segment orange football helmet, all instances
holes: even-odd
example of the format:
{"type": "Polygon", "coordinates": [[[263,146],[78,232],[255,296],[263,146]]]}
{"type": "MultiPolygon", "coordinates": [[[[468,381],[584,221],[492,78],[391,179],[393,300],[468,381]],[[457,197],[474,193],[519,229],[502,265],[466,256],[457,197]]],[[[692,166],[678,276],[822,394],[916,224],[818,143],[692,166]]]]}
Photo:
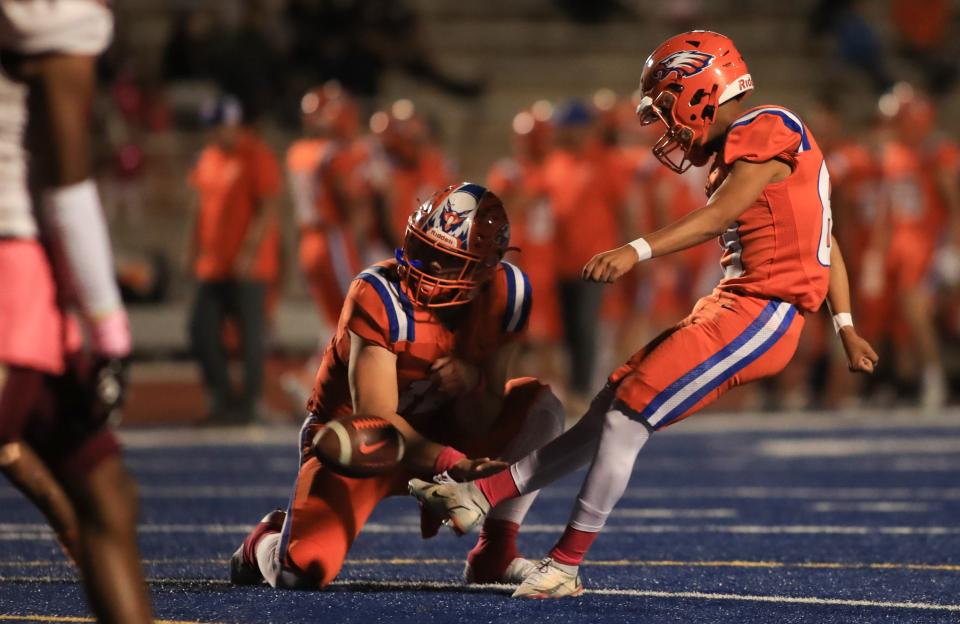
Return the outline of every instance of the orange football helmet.
{"type": "Polygon", "coordinates": [[[360,123],[358,107],[353,97],[336,81],[329,81],[307,92],[301,99],[301,113],[305,129],[320,135],[336,139],[349,140],[358,136],[360,123]]]}
{"type": "Polygon", "coordinates": [[[655,144],[652,151],[665,166],[679,173],[691,167],[690,152],[692,147],[704,144],[709,127],[714,123],[717,106],[753,89],[753,81],[746,64],[730,38],[712,31],[690,31],[670,38],[656,49],[645,62],[641,77],[641,99],[636,112],[642,124],[663,123],[667,130],[655,144]],[[682,155],[676,159],[677,150],[682,155]]]}
{"type": "Polygon", "coordinates": [[[483,186],[466,182],[448,187],[417,208],[409,217],[402,248],[396,251],[399,274],[408,287],[411,299],[420,306],[435,308],[465,304],[472,300],[480,288],[494,277],[498,264],[508,249],[510,232],[507,214],[499,197],[483,186]]]}
{"type": "Polygon", "coordinates": [[[522,110],[515,115],[512,124],[512,133],[515,150],[521,157],[539,161],[545,157],[552,145],[554,130],[552,121],[553,107],[548,101],[540,100],[533,104],[530,108],[522,110]]]}
{"type": "Polygon", "coordinates": [[[897,83],[890,92],[882,96],[879,102],[879,109],[884,120],[890,124],[898,139],[909,145],[917,145],[926,140],[934,129],[936,118],[936,109],[933,102],[923,93],[907,83],[897,83]]]}
{"type": "Polygon", "coordinates": [[[415,105],[409,99],[401,99],[394,102],[385,110],[375,112],[370,119],[369,126],[371,131],[378,139],[386,152],[403,166],[415,166],[420,156],[422,147],[430,140],[430,128],[424,116],[417,111],[415,105]]]}

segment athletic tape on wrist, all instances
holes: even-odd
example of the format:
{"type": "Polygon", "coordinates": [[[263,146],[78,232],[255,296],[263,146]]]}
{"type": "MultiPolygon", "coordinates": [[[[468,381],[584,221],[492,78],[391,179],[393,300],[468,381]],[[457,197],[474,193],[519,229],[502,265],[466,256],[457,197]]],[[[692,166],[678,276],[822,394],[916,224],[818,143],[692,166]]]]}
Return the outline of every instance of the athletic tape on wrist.
{"type": "Polygon", "coordinates": [[[649,245],[645,239],[641,237],[628,243],[632,247],[634,248],[638,256],[638,263],[649,259],[652,257],[652,251],[649,245]]]}
{"type": "Polygon", "coordinates": [[[838,334],[843,327],[849,326],[853,325],[852,317],[851,313],[838,313],[833,316],[833,322],[835,330],[838,334]]]}

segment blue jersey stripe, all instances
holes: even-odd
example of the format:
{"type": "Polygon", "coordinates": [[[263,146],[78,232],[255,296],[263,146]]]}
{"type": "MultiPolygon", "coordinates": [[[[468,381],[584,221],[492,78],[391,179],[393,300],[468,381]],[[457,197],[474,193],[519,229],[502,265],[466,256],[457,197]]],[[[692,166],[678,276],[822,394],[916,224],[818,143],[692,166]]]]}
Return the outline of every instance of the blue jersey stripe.
{"type": "Polygon", "coordinates": [[[665,415],[654,428],[660,429],[679,417],[696,404],[710,392],[717,388],[768,351],[783,335],[791,325],[796,314],[796,307],[790,306],[779,326],[765,341],[752,352],[742,359],[732,364],[711,382],[693,394],[665,415]]]}
{"type": "Polygon", "coordinates": [[[399,333],[398,319],[393,300],[385,285],[375,276],[367,273],[366,273],[361,273],[359,278],[373,286],[381,299],[387,313],[390,332],[390,340],[395,343],[400,340],[399,333]]]}
{"type": "Polygon", "coordinates": [[[533,303],[533,294],[529,279],[525,272],[521,272],[524,285],[524,299],[522,303],[522,309],[520,318],[514,331],[519,332],[526,328],[533,303]]]}
{"type": "Polygon", "coordinates": [[[393,282],[399,296],[401,306],[407,318],[407,327],[405,340],[411,342],[415,342],[415,328],[414,307],[398,281],[393,282]]]}
{"type": "Polygon", "coordinates": [[[749,124],[762,115],[769,114],[780,117],[788,128],[800,134],[801,140],[801,151],[805,151],[810,149],[810,145],[805,128],[798,120],[784,111],[779,109],[764,109],[758,112],[752,111],[757,114],[751,118],[734,122],[730,127],[732,128],[749,124]]]}
{"type": "Polygon", "coordinates": [[[507,300],[501,329],[505,332],[509,331],[510,324],[514,311],[516,303],[516,292],[517,288],[515,275],[509,263],[503,262],[504,274],[506,279],[507,289],[507,300]]]}
{"type": "Polygon", "coordinates": [[[682,376],[658,394],[646,407],[640,415],[642,419],[647,420],[658,410],[660,406],[694,380],[742,346],[758,333],[775,312],[779,301],[770,301],[764,308],[758,316],[745,330],[726,346],[709,358],[682,376]]]}

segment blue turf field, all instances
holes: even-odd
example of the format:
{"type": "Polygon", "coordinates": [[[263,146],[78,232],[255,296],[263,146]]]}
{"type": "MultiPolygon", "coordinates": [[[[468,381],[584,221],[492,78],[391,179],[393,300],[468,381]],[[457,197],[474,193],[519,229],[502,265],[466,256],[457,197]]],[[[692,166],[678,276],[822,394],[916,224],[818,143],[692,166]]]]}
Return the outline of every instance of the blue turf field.
{"type": "MultiPolygon", "coordinates": [[[[355,548],[338,584],[324,593],[280,592],[264,588],[233,588],[226,583],[226,560],[254,521],[287,498],[296,458],[295,430],[179,431],[134,431],[127,434],[129,462],[140,479],[143,500],[142,547],[159,619],[206,622],[416,622],[510,622],[532,617],[539,622],[778,622],[960,622],[960,415],[926,420],[908,415],[865,414],[859,417],[701,417],[654,437],[641,455],[630,489],[592,552],[584,577],[590,592],[581,599],[542,603],[512,601],[502,588],[465,589],[456,582],[472,538],[457,539],[446,532],[426,543],[419,539],[413,501],[396,498],[381,507],[355,548]]],[[[79,586],[37,514],[6,486],[0,487],[0,621],[87,621],[79,586]]],[[[526,554],[539,557],[552,543],[565,522],[580,474],[545,491],[529,516],[520,541],[526,554]]]]}

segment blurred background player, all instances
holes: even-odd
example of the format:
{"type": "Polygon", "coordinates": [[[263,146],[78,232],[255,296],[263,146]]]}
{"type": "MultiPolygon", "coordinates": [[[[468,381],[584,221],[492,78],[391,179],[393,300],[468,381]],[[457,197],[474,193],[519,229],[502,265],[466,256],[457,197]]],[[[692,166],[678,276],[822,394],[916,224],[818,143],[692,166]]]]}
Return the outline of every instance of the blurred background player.
{"type": "Polygon", "coordinates": [[[368,157],[367,149],[359,138],[359,115],[356,103],[337,83],[331,82],[307,92],[301,101],[305,137],[292,144],[287,153],[288,178],[294,211],[300,232],[299,262],[314,301],[329,327],[335,327],[344,298],[352,280],[361,269],[356,240],[365,232],[366,219],[360,213],[360,171],[368,157]]]}
{"type": "Polygon", "coordinates": [[[4,73],[0,77],[0,137],[3,159],[0,211],[0,302],[0,460],[4,473],[44,511],[80,568],[91,608],[101,622],[145,623],[152,620],[136,542],[136,489],[120,458],[119,445],[106,423],[117,418],[123,395],[124,361],[132,345],[126,316],[114,278],[110,244],[91,169],[89,113],[95,86],[94,61],[111,40],[113,19],[103,4],[67,0],[59,2],[0,1],[0,47],[4,73]],[[65,306],[77,307],[90,341],[89,353],[80,353],[82,339],[65,306]],[[27,188],[28,177],[40,204],[35,212],[27,188]]]}
{"type": "Polygon", "coordinates": [[[189,327],[192,348],[200,363],[208,398],[210,419],[223,422],[250,422],[258,417],[263,383],[263,371],[266,348],[266,310],[268,289],[278,278],[279,258],[278,197],[281,181],[279,165],[272,151],[251,128],[242,125],[242,112],[239,102],[228,95],[206,103],[201,114],[210,131],[210,137],[188,179],[196,192],[198,206],[190,254],[197,285],[189,327]],[[225,331],[227,320],[233,322],[238,334],[243,366],[242,392],[236,397],[229,376],[225,331]]]}
{"type": "Polygon", "coordinates": [[[548,197],[555,219],[555,239],[557,248],[564,251],[557,255],[557,280],[565,342],[570,360],[569,387],[573,400],[583,402],[588,397],[592,387],[599,339],[598,324],[604,292],[598,285],[583,282],[579,276],[583,265],[598,246],[615,245],[619,240],[618,233],[617,208],[622,202],[610,192],[618,180],[608,175],[607,164],[597,148],[597,129],[595,112],[583,101],[572,100],[559,107],[553,117],[556,128],[556,142],[544,165],[544,176],[548,197]]]}
{"type": "MultiPolygon", "coordinates": [[[[369,148],[359,135],[359,113],[356,102],[337,82],[328,82],[307,92],[301,99],[301,111],[304,136],[290,145],[286,157],[287,174],[294,215],[299,232],[299,265],[315,305],[328,331],[335,330],[342,304],[353,278],[362,268],[359,250],[373,227],[372,208],[362,174],[369,159],[369,148]]],[[[287,373],[282,382],[298,406],[304,404],[309,396],[312,378],[330,335],[322,334],[319,340],[318,357],[309,359],[302,375],[287,373]]]]}
{"type": "Polygon", "coordinates": [[[741,101],[754,87],[746,64],[730,38],[710,31],[692,31],[667,39],[646,60],[641,77],[642,98],[637,113],[643,124],[658,124],[663,132],[652,152],[667,169],[680,173],[692,166],[710,165],[707,204],[651,234],[593,257],[583,269],[583,279],[610,284],[645,260],[680,251],[718,236],[723,243],[724,278],[712,294],[700,299],[688,317],[660,334],[613,372],[580,422],[559,438],[501,472],[465,484],[432,484],[413,479],[409,489],[427,508],[447,516],[458,531],[468,531],[492,506],[539,488],[589,462],[589,468],[564,533],[545,558],[514,592],[514,598],[556,598],[584,593],[578,567],[625,490],[637,456],[653,432],[689,417],[734,387],[778,374],[794,354],[806,314],[816,312],[827,299],[852,371],[873,372],[878,357],[853,328],[848,280],[839,248],[830,231],[829,181],[823,156],[811,134],[795,114],[781,107],[763,106],[745,109],[741,101]]]}
{"type": "MultiPolygon", "coordinates": [[[[369,124],[373,140],[373,154],[366,173],[378,225],[370,251],[383,250],[390,256],[403,240],[410,210],[430,197],[435,190],[450,183],[452,174],[443,154],[434,141],[429,123],[410,100],[402,99],[394,102],[385,110],[376,112],[371,116],[369,124]]],[[[384,258],[373,256],[364,259],[368,262],[374,262],[384,258]]]]}
{"type": "Polygon", "coordinates": [[[862,286],[873,310],[887,310],[883,315],[897,319],[892,326],[892,340],[897,344],[897,377],[913,381],[919,376],[921,406],[928,410],[940,409],[947,400],[947,385],[935,322],[933,267],[938,244],[946,244],[945,251],[956,257],[960,234],[960,152],[956,143],[935,132],[935,111],[929,99],[902,82],[879,102],[884,123],[879,158],[881,181],[877,217],[863,261],[862,286]]]}
{"type": "Polygon", "coordinates": [[[511,225],[511,241],[516,250],[508,251],[510,261],[522,266],[529,277],[532,289],[537,293],[537,302],[531,311],[529,325],[525,338],[525,352],[519,356],[518,371],[535,371],[540,378],[564,385],[566,377],[560,345],[562,333],[556,271],[557,255],[554,216],[545,176],[545,163],[553,144],[552,104],[542,100],[516,114],[512,123],[511,141],[513,154],[494,163],[487,176],[487,187],[501,198],[508,209],[511,225]]]}
{"type": "MultiPolygon", "coordinates": [[[[363,271],[351,285],[336,334],[323,358],[300,438],[301,462],[288,510],[269,513],[232,556],[231,577],[235,584],[267,583],[274,587],[319,589],[337,577],[347,553],[375,507],[385,497],[404,494],[409,477],[446,474],[456,479],[474,478],[507,465],[488,457],[517,458],[563,431],[564,409],[548,387],[531,378],[510,379],[510,362],[527,323],[533,296],[528,278],[519,268],[502,260],[510,240],[509,220],[499,197],[478,184],[462,183],[440,191],[411,214],[402,248],[395,259],[376,264],[363,271]],[[395,424],[406,440],[402,467],[374,478],[355,479],[340,476],[320,463],[309,448],[316,433],[329,420],[353,413],[380,416],[395,424]]],[[[484,524],[477,544],[469,554],[464,574],[467,582],[519,582],[533,565],[519,556],[516,544],[518,531],[535,493],[493,509],[484,524]]],[[[423,537],[432,537],[440,527],[439,518],[423,517],[421,525],[423,537]]]]}

